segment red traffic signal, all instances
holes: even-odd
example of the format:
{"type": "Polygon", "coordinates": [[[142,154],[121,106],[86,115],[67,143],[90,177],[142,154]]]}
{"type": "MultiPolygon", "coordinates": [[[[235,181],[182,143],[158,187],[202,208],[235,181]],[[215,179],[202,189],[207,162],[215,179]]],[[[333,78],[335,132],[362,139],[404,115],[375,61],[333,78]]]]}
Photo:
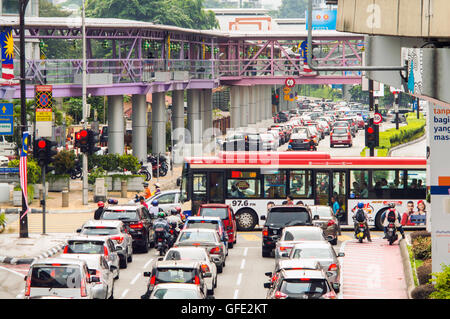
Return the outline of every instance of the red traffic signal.
{"type": "Polygon", "coordinates": [[[40,140],[39,140],[37,144],[39,149],[45,149],[46,147],[46,141],[42,139],[40,140]]]}
{"type": "Polygon", "coordinates": [[[374,129],[373,128],[369,126],[367,130],[367,131],[369,134],[373,134],[374,133],[374,129]]]}

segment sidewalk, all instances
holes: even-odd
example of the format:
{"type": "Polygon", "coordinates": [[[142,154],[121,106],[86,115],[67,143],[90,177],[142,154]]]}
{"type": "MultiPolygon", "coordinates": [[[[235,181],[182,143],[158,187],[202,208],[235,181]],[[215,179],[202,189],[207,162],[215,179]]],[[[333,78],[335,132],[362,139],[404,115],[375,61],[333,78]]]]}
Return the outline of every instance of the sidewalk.
{"type": "MultiPolygon", "coordinates": [[[[65,245],[66,240],[75,234],[77,229],[84,223],[92,218],[97,205],[93,200],[93,195],[91,191],[89,194],[89,201],[88,205],[82,205],[82,184],[81,180],[71,181],[69,198],[69,207],[61,207],[62,199],[61,193],[49,193],[46,203],[45,226],[46,224],[45,235],[43,235],[43,217],[42,210],[37,199],[30,207],[35,210],[28,214],[28,228],[29,238],[19,238],[19,213],[21,208],[10,206],[2,206],[1,208],[7,210],[7,226],[4,232],[0,234],[0,263],[20,264],[25,263],[30,263],[35,259],[44,257],[48,257],[59,252],[65,245]],[[10,213],[14,209],[16,213],[10,213]]],[[[176,180],[181,174],[182,168],[181,167],[174,167],[173,172],[169,171],[165,177],[160,177],[158,182],[161,184],[161,190],[168,190],[176,188],[176,180]]],[[[128,192],[127,198],[120,198],[120,192],[110,192],[107,198],[114,198],[118,200],[120,204],[126,204],[135,197],[136,192],[128,192]]],[[[153,178],[149,183],[149,187],[153,191],[157,179],[153,178]]]]}

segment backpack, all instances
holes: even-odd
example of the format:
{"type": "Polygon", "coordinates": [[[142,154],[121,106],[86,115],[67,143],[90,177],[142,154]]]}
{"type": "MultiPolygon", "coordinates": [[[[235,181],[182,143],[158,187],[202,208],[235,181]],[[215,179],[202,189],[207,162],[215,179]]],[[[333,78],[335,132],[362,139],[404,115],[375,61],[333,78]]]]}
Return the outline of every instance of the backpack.
{"type": "Polygon", "coordinates": [[[394,211],[389,211],[387,215],[387,221],[391,223],[394,223],[396,219],[396,215],[394,211]]]}
{"type": "Polygon", "coordinates": [[[364,222],[366,218],[365,217],[364,211],[362,209],[358,209],[358,211],[357,211],[355,216],[355,220],[362,223],[363,222],[364,222]]]}

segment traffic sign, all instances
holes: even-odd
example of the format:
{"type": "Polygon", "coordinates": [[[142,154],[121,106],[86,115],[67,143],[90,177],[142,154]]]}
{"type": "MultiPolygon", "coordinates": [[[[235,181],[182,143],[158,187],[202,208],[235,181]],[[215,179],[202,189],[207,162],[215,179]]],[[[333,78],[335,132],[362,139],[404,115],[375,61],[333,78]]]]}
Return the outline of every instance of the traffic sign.
{"type": "Polygon", "coordinates": [[[0,115],[5,116],[13,116],[14,109],[13,108],[13,104],[11,103],[0,103],[0,115]]]}
{"type": "Polygon", "coordinates": [[[50,108],[38,108],[40,109],[36,109],[36,122],[51,122],[52,120],[52,109],[50,108]]]}
{"type": "Polygon", "coordinates": [[[291,88],[295,86],[295,79],[291,78],[287,78],[285,81],[285,83],[286,87],[287,87],[291,88]]]}
{"type": "Polygon", "coordinates": [[[52,108],[52,86],[50,85],[39,85],[35,86],[35,99],[36,109],[45,108],[52,108]]]}
{"type": "Polygon", "coordinates": [[[285,94],[289,94],[291,91],[292,90],[288,87],[284,87],[283,90],[283,91],[285,94]]]}
{"type": "Polygon", "coordinates": [[[0,135],[13,135],[13,127],[14,129],[13,120],[13,114],[14,110],[13,105],[12,103],[0,103],[0,135]]]}
{"type": "Polygon", "coordinates": [[[373,122],[374,124],[379,125],[382,121],[382,115],[379,113],[375,113],[374,115],[373,122]]]}

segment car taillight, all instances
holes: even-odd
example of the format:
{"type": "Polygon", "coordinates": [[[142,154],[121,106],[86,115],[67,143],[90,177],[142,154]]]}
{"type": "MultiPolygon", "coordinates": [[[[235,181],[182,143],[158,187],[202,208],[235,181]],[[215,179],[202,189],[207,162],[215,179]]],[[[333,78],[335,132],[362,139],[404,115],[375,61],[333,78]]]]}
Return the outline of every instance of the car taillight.
{"type": "Polygon", "coordinates": [[[290,138],[289,143],[292,143],[294,141],[291,139],[290,138]]]}
{"type": "Polygon", "coordinates": [[[337,271],[337,265],[335,264],[331,264],[328,269],[328,271],[337,271]]]}
{"type": "Polygon", "coordinates": [[[365,226],[362,222],[359,226],[362,228],[366,227],[365,226]]]}
{"type": "Polygon", "coordinates": [[[220,246],[217,246],[215,247],[210,250],[210,254],[219,254],[221,250],[220,246]]]}
{"type": "Polygon", "coordinates": [[[263,236],[268,236],[268,228],[266,227],[264,227],[262,233],[263,236]]]}
{"type": "Polygon", "coordinates": [[[351,137],[351,134],[349,132],[347,136],[350,140],[351,137]]]}
{"type": "Polygon", "coordinates": [[[201,284],[200,283],[199,277],[197,276],[195,276],[194,283],[197,285],[201,284]]]}
{"type": "Polygon", "coordinates": [[[283,247],[279,247],[280,251],[287,251],[292,249],[292,247],[288,247],[282,246],[283,247]]]}
{"type": "Polygon", "coordinates": [[[81,282],[80,287],[81,297],[85,297],[87,296],[87,292],[85,279],[82,279],[81,282]]]}
{"type": "Polygon", "coordinates": [[[206,273],[207,272],[211,271],[210,270],[207,264],[202,264],[201,266],[201,270],[206,273]]]}
{"type": "Polygon", "coordinates": [[[104,255],[107,256],[108,256],[108,250],[106,246],[104,246],[104,255]]]}
{"type": "Polygon", "coordinates": [[[322,298],[327,299],[336,299],[336,294],[333,292],[331,291],[322,296],[322,298]]]}
{"type": "Polygon", "coordinates": [[[116,237],[112,237],[111,240],[115,240],[116,241],[120,244],[123,242],[124,238],[125,237],[119,236],[114,236],[116,237]]]}
{"type": "Polygon", "coordinates": [[[276,276],[275,274],[271,279],[272,282],[275,282],[278,278],[277,274],[276,276]]]}
{"type": "Polygon", "coordinates": [[[277,299],[285,299],[289,296],[288,295],[283,293],[279,291],[277,291],[274,296],[276,300],[277,299]]]}
{"type": "Polygon", "coordinates": [[[152,276],[149,283],[150,285],[154,285],[156,281],[156,276],[154,276],[156,275],[152,276]]]}
{"type": "Polygon", "coordinates": [[[331,219],[331,220],[328,221],[327,226],[328,227],[329,227],[335,224],[335,221],[331,219]]]}
{"type": "Polygon", "coordinates": [[[31,284],[31,276],[28,276],[26,282],[25,296],[30,296],[31,284]]]}
{"type": "Polygon", "coordinates": [[[68,253],[68,245],[66,245],[63,252],[64,254],[68,253]]]}
{"type": "Polygon", "coordinates": [[[142,229],[143,227],[143,226],[142,222],[137,222],[139,223],[130,224],[130,228],[137,229],[142,229]]]}
{"type": "Polygon", "coordinates": [[[306,143],[311,141],[309,139],[305,139],[304,142],[306,143]]]}

